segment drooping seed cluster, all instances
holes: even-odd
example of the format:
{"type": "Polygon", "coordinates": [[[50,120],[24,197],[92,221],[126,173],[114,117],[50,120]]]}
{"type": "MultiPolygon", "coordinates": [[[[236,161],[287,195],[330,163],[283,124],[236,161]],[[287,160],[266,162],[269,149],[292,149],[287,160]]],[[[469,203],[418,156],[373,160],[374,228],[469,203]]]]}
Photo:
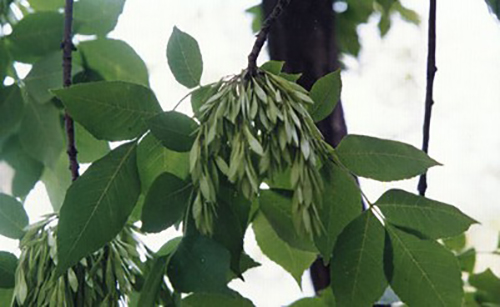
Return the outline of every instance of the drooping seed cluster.
{"type": "Polygon", "coordinates": [[[328,151],[322,138],[307,110],[307,106],[314,103],[306,90],[298,85],[279,76],[266,72],[260,72],[255,76],[250,76],[244,72],[231,79],[212,84],[212,93],[199,110],[200,127],[190,154],[190,168],[195,190],[192,212],[198,229],[204,233],[211,233],[213,220],[215,214],[220,173],[226,176],[229,181],[237,186],[247,199],[252,199],[258,194],[261,182],[271,180],[280,174],[289,171],[290,183],[293,190],[292,211],[297,228],[309,234],[320,232],[321,226],[318,215],[317,206],[321,204],[322,179],[318,168],[326,159],[328,151]]]}
{"type": "Polygon", "coordinates": [[[103,248],[84,258],[76,265],[58,278],[56,274],[57,256],[56,238],[57,236],[56,225],[57,216],[49,215],[43,220],[35,224],[31,225],[21,242],[21,254],[16,272],[16,277],[13,306],[119,306],[126,302],[127,296],[131,293],[136,282],[136,276],[142,276],[141,264],[138,249],[141,245],[132,228],[128,226],[113,240],[103,248]],[[78,279],[77,275],[84,276],[78,279]]]}

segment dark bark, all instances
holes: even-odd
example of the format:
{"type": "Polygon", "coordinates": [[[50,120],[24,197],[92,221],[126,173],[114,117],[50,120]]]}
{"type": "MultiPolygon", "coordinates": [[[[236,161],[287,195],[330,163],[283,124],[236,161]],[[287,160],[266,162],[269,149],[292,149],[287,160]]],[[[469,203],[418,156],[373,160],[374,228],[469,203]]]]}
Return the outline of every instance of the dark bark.
{"type": "MultiPolygon", "coordinates": [[[[430,128],[432,112],[432,107],[434,103],[433,97],[434,81],[435,75],[437,71],[436,62],[436,12],[437,0],[430,0],[429,18],[428,41],[427,75],[427,83],[425,103],[425,110],[423,130],[423,143],[422,150],[426,153],[428,153],[430,134],[430,128]]],[[[418,190],[420,195],[425,196],[427,188],[427,172],[420,177],[418,185],[418,190]]]]}
{"type": "MultiPolygon", "coordinates": [[[[339,53],[335,35],[335,16],[332,6],[332,0],[293,0],[271,29],[268,42],[269,50],[271,59],[285,61],[284,71],[292,73],[297,72],[304,73],[297,83],[310,90],[315,81],[326,74],[339,68],[339,53]]],[[[341,103],[339,103],[333,113],[323,121],[319,122],[318,126],[328,143],[335,147],[347,133],[347,129],[341,103]]],[[[322,260],[318,259],[312,266],[310,272],[316,293],[330,284],[330,276],[329,269],[323,265],[322,260]]],[[[277,0],[263,0],[264,16],[268,16],[276,4],[277,0]]]]}

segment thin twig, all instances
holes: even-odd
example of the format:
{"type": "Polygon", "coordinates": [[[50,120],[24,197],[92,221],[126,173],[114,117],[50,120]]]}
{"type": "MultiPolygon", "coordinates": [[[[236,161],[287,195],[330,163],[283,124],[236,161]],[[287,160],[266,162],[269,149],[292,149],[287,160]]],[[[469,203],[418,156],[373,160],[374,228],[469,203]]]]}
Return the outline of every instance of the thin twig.
{"type": "MultiPolygon", "coordinates": [[[[426,153],[428,153],[430,134],[430,128],[432,111],[432,107],[434,103],[433,97],[434,81],[435,75],[437,71],[436,62],[436,0],[430,0],[429,20],[428,41],[427,77],[427,84],[425,104],[425,113],[423,131],[423,143],[422,150],[426,153]]],[[[425,173],[420,178],[418,185],[418,190],[420,195],[425,196],[427,188],[427,174],[425,173]]]]}
{"type": "MultiPolygon", "coordinates": [[[[72,42],[72,32],[73,10],[73,0],[66,0],[65,11],[64,36],[61,46],[63,50],[63,84],[65,88],[71,86],[72,66],[72,53],[75,49],[75,48],[72,42]]],[[[79,166],[77,158],[77,151],[75,143],[74,121],[66,110],[65,117],[65,127],[67,138],[67,153],[69,158],[71,175],[74,182],[79,176],[79,166]]]]}
{"type": "Polygon", "coordinates": [[[274,23],[291,1],[292,0],[278,0],[278,2],[273,10],[270,15],[266,18],[260,31],[258,34],[255,42],[251,52],[248,57],[248,66],[247,70],[250,75],[254,75],[257,71],[257,59],[265,42],[266,41],[272,26],[274,23]]]}

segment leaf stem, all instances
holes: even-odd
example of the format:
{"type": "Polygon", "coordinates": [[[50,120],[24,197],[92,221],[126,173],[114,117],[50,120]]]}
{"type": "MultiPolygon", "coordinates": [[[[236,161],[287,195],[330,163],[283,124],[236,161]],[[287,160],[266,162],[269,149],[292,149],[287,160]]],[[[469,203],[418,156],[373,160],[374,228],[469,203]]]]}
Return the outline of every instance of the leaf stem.
{"type": "MultiPolygon", "coordinates": [[[[427,77],[427,83],[425,105],[425,110],[423,132],[423,143],[422,150],[426,153],[428,153],[430,134],[430,128],[432,111],[432,107],[434,103],[433,97],[434,83],[435,75],[437,71],[436,62],[436,12],[437,0],[430,0],[429,20],[428,39],[427,77]]],[[[427,189],[427,173],[425,173],[419,179],[418,188],[419,194],[424,197],[427,189]]]]}
{"type": "Polygon", "coordinates": [[[292,0],[279,0],[273,10],[264,22],[262,27],[260,31],[257,35],[257,37],[251,52],[248,57],[248,65],[247,69],[249,74],[252,76],[256,74],[257,70],[257,66],[256,61],[268,36],[272,26],[277,19],[283,11],[289,4],[292,0]]]}
{"type": "MultiPolygon", "coordinates": [[[[67,87],[71,86],[72,80],[71,81],[72,61],[72,52],[76,50],[72,42],[72,33],[73,11],[73,0],[66,0],[65,10],[64,35],[61,47],[63,50],[63,86],[67,87]]],[[[67,111],[66,111],[64,116],[67,139],[67,153],[69,158],[70,168],[73,182],[79,177],[79,164],[77,158],[77,151],[75,141],[74,121],[67,111]]]]}

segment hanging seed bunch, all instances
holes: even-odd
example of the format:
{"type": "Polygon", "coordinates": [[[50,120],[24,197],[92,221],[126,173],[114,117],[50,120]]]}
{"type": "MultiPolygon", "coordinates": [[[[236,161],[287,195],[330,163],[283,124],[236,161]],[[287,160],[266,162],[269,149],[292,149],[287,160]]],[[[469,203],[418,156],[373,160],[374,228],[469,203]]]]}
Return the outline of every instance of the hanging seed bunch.
{"type": "Polygon", "coordinates": [[[138,239],[133,228],[128,226],[112,241],[103,248],[82,260],[60,277],[56,276],[57,255],[56,242],[57,232],[56,228],[57,220],[56,215],[49,215],[43,220],[30,226],[26,234],[21,241],[21,254],[16,273],[16,281],[12,306],[58,306],[117,306],[125,304],[127,295],[131,293],[136,282],[136,277],[141,275],[141,263],[138,250],[146,251],[138,239]]]}
{"type": "Polygon", "coordinates": [[[216,211],[217,195],[220,173],[226,176],[230,182],[236,185],[249,200],[253,199],[258,192],[261,182],[290,170],[290,183],[293,189],[292,210],[296,227],[307,234],[320,233],[321,228],[317,208],[321,203],[322,181],[318,166],[328,158],[328,151],[322,138],[307,110],[307,106],[314,103],[306,90],[298,85],[272,73],[260,71],[254,76],[243,71],[243,73],[211,85],[211,93],[199,110],[200,127],[190,154],[190,168],[195,190],[192,212],[198,229],[204,233],[211,233],[213,220],[216,211]]]}

